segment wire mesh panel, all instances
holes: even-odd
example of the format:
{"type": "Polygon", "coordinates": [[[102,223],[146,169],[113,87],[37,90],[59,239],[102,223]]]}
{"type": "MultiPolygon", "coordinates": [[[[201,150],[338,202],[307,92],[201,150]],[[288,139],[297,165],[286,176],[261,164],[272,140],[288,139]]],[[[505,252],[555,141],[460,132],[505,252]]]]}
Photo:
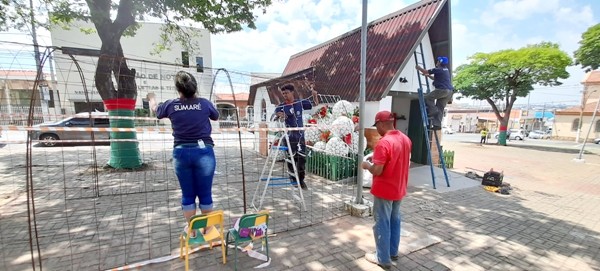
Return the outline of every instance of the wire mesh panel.
{"type": "MultiPolygon", "coordinates": [[[[63,126],[34,126],[33,119],[49,113],[37,109],[5,114],[27,119],[27,123],[2,123],[0,160],[0,270],[28,270],[38,265],[48,270],[104,270],[159,257],[178,254],[178,238],[186,223],[181,211],[181,190],[173,168],[173,138],[169,121],[158,120],[143,106],[148,90],[139,90],[135,112],[132,117],[97,114],[87,114],[87,126],[75,127],[75,107],[53,116],[52,123],[71,123],[63,126]],[[107,165],[115,150],[113,145],[120,142],[133,142],[140,156],[141,166],[134,168],[116,168],[107,165]],[[123,119],[133,120],[135,127],[125,129],[99,125],[97,119],[113,121],[123,119]],[[125,132],[135,132],[135,138],[121,139],[114,135],[125,132]]],[[[214,208],[224,210],[228,228],[245,212],[254,212],[248,204],[259,181],[260,171],[266,162],[266,154],[260,150],[268,148],[271,138],[268,125],[257,123],[253,126],[238,117],[239,112],[230,109],[227,113],[235,117],[212,123],[217,164],[212,189],[214,208]]],[[[315,224],[344,215],[343,202],[351,199],[355,194],[355,183],[326,175],[308,174],[306,180],[309,188],[303,192],[307,211],[302,211],[298,200],[293,197],[292,186],[269,187],[263,209],[270,209],[271,232],[282,232],[315,224]]],[[[179,66],[153,63],[141,61],[129,61],[129,65],[150,74],[178,71],[179,66]]],[[[250,73],[233,73],[228,78],[237,86],[244,85],[249,89],[250,73]]],[[[164,100],[178,97],[172,88],[152,89],[164,100]]],[[[78,101],[78,107],[93,112],[100,109],[94,100],[78,101]]],[[[77,82],[70,80],[67,87],[90,84],[89,80],[77,82]]],[[[64,77],[74,78],[77,71],[60,70],[56,73],[72,74],[64,77]]],[[[84,60],[86,69],[93,69],[95,62],[91,59],[84,60]]],[[[34,90],[31,99],[39,99],[34,90]]]]}

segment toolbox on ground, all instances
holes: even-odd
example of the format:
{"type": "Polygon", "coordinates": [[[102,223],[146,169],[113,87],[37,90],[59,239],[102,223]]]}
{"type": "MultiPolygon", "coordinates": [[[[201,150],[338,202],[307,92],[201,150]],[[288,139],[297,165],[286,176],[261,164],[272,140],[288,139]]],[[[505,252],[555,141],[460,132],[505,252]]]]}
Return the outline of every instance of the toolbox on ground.
{"type": "Polygon", "coordinates": [[[498,187],[502,185],[503,177],[503,173],[498,172],[491,170],[487,172],[483,175],[482,181],[482,185],[485,186],[496,186],[498,187]]]}

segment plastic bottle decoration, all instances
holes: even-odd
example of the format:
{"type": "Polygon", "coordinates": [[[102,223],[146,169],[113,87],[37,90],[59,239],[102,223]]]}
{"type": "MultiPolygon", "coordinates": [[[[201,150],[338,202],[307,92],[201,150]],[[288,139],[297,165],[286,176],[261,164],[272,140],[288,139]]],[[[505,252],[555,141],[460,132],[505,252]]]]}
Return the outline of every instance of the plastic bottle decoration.
{"type": "Polygon", "coordinates": [[[320,140],[321,131],[320,130],[315,128],[316,127],[307,127],[307,128],[305,131],[305,140],[308,145],[312,145],[318,141],[320,140]]]}
{"type": "Polygon", "coordinates": [[[348,145],[344,142],[343,142],[341,138],[335,137],[333,137],[327,142],[325,150],[328,153],[339,156],[345,156],[348,154],[349,150],[348,145]]]}
{"type": "Polygon", "coordinates": [[[354,124],[351,119],[345,116],[340,116],[331,124],[331,128],[330,129],[335,137],[343,137],[353,132],[354,130],[354,124]]]}
{"type": "Polygon", "coordinates": [[[356,106],[352,105],[353,104],[345,100],[341,100],[337,102],[336,102],[333,107],[332,112],[333,117],[336,118],[340,116],[344,116],[349,117],[354,113],[356,106]]]}
{"type": "Polygon", "coordinates": [[[359,134],[358,132],[353,132],[352,135],[350,147],[352,153],[357,154],[358,152],[359,134]]]}
{"type": "Polygon", "coordinates": [[[319,141],[315,143],[313,147],[314,149],[324,151],[326,148],[326,143],[322,141],[319,141]]]}

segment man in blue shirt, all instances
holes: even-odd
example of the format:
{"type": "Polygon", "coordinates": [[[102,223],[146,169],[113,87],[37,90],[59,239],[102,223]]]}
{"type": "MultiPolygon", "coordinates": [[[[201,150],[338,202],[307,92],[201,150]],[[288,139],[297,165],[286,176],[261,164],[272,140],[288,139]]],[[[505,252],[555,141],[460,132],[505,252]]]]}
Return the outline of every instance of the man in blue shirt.
{"type": "Polygon", "coordinates": [[[416,64],[416,69],[420,71],[424,75],[429,77],[433,76],[433,82],[434,90],[424,95],[426,106],[427,104],[427,111],[428,117],[432,119],[430,124],[433,130],[440,130],[442,126],[443,115],[445,107],[452,98],[454,88],[451,83],[451,78],[449,70],[447,66],[449,62],[447,57],[438,57],[437,59],[436,68],[427,70],[416,64]]]}
{"type": "MultiPolygon", "coordinates": [[[[283,120],[287,128],[294,128],[303,127],[303,110],[308,110],[312,109],[312,103],[307,99],[295,99],[294,95],[295,89],[292,84],[287,84],[280,88],[284,101],[276,107],[275,111],[278,120],[283,120]]],[[[288,131],[289,142],[283,142],[279,144],[286,144],[291,149],[294,156],[293,158],[295,162],[298,173],[299,182],[302,189],[307,189],[307,185],[304,181],[305,174],[306,152],[306,148],[304,135],[304,131],[300,130],[301,131],[288,131]]],[[[319,103],[317,90],[316,92],[311,85],[311,89],[312,95],[315,105],[319,103]]],[[[288,162],[288,168],[289,172],[293,172],[293,165],[288,162]]],[[[290,175],[290,179],[295,183],[295,177],[290,175]]]]}

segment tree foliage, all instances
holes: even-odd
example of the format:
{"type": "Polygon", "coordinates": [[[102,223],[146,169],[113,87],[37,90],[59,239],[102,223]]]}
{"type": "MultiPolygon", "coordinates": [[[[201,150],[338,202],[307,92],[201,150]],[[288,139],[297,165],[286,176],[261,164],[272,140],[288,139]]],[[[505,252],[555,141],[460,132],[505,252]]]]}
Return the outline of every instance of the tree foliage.
{"type": "Polygon", "coordinates": [[[566,69],[572,62],[571,58],[564,52],[560,50],[557,44],[546,42],[530,45],[516,50],[508,49],[490,53],[477,53],[469,58],[469,63],[457,67],[453,83],[455,87],[463,96],[486,101],[491,105],[497,118],[501,124],[501,130],[505,130],[509,120],[510,113],[517,97],[526,97],[533,89],[534,85],[549,86],[557,86],[563,84],[558,80],[568,78],[569,74],[566,69]],[[499,106],[500,102],[506,105],[502,110],[499,106]]]}
{"type": "Polygon", "coordinates": [[[583,69],[587,72],[598,69],[600,66],[600,24],[597,24],[587,29],[588,30],[583,33],[580,42],[579,40],[580,47],[574,52],[575,64],[581,65],[583,69]]]}

